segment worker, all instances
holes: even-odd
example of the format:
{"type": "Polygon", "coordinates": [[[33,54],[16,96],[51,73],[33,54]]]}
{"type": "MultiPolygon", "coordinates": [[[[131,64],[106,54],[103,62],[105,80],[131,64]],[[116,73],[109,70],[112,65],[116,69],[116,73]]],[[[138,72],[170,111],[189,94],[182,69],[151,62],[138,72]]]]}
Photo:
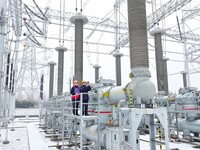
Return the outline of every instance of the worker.
{"type": "Polygon", "coordinates": [[[78,80],[75,80],[74,83],[73,87],[71,88],[70,93],[72,96],[72,101],[73,109],[73,113],[74,115],[78,115],[78,109],[80,98],[80,89],[78,80]]]}
{"type": "Polygon", "coordinates": [[[82,86],[80,88],[80,92],[83,93],[82,96],[82,104],[83,102],[82,109],[82,115],[88,116],[89,115],[88,112],[88,105],[89,97],[88,93],[91,89],[91,85],[90,87],[89,82],[86,82],[84,79],[82,82],[82,86]]]}

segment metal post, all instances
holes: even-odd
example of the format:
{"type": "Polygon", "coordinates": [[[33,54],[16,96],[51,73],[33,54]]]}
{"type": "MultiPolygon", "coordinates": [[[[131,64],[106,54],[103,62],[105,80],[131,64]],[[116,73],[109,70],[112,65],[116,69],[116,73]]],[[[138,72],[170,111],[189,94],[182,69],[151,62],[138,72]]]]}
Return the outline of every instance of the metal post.
{"type": "Polygon", "coordinates": [[[67,51],[67,48],[63,47],[58,47],[57,46],[56,51],[58,51],[58,69],[57,84],[57,95],[62,95],[63,91],[63,75],[64,71],[63,73],[64,67],[64,52],[67,51]]]}
{"type": "Polygon", "coordinates": [[[117,86],[121,86],[121,57],[124,55],[121,53],[117,52],[112,55],[115,57],[116,61],[116,84],[117,86]]]}
{"type": "Polygon", "coordinates": [[[156,150],[155,138],[156,138],[155,134],[154,121],[154,114],[150,114],[149,116],[150,120],[150,124],[148,125],[150,125],[149,129],[150,143],[150,150],[156,150]]]}
{"type": "Polygon", "coordinates": [[[42,101],[44,97],[43,90],[44,92],[44,86],[43,88],[44,82],[44,74],[41,75],[40,84],[40,95],[39,108],[39,113],[40,111],[39,118],[39,125],[41,125],[42,113],[42,108],[43,110],[42,105],[42,101]]]}
{"type": "MultiPolygon", "coordinates": [[[[2,82],[3,78],[3,58],[5,51],[4,42],[5,36],[5,32],[6,16],[6,12],[7,6],[6,8],[7,4],[6,6],[7,2],[7,0],[1,0],[0,3],[0,12],[1,10],[0,19],[0,96],[1,94],[0,99],[0,110],[4,110],[2,108],[4,107],[2,106],[3,100],[3,96],[2,98],[3,93],[3,89],[2,84],[3,86],[2,82]]],[[[0,116],[2,115],[0,111],[0,116]]]]}
{"type": "Polygon", "coordinates": [[[16,37],[15,50],[16,50],[15,55],[14,65],[13,69],[12,78],[12,82],[11,91],[13,95],[12,95],[10,100],[11,102],[11,114],[14,118],[15,109],[16,93],[17,78],[18,70],[18,58],[19,46],[20,36],[17,35],[16,37]]]}
{"type": "Polygon", "coordinates": [[[165,31],[160,29],[157,29],[155,30],[150,33],[152,37],[153,36],[154,36],[155,48],[155,53],[156,63],[157,79],[157,83],[158,91],[164,91],[165,87],[164,87],[166,83],[164,81],[164,75],[163,60],[163,55],[162,44],[162,40],[161,36],[165,33],[165,31]]]}
{"type": "Polygon", "coordinates": [[[9,144],[10,142],[8,140],[8,121],[7,119],[6,126],[6,137],[4,141],[3,140],[3,144],[9,144]]]}
{"type": "Polygon", "coordinates": [[[5,82],[4,97],[4,101],[3,99],[4,103],[4,115],[6,116],[10,116],[10,108],[11,104],[8,98],[9,98],[9,86],[8,88],[9,82],[9,74],[10,68],[9,70],[10,66],[10,52],[8,52],[7,56],[6,73],[5,82]]]}
{"type": "MultiPolygon", "coordinates": [[[[80,123],[80,149],[82,150],[83,148],[83,140],[82,142],[83,138],[83,133],[82,129],[83,123],[82,122],[83,116],[82,118],[83,114],[83,93],[81,93],[80,97],[81,95],[80,102],[80,121],[79,119],[80,123]]],[[[78,109],[78,108],[77,107],[77,109],[78,109]]]]}
{"type": "Polygon", "coordinates": [[[62,150],[64,150],[64,142],[65,136],[64,138],[65,134],[64,135],[65,131],[64,133],[65,126],[64,122],[65,124],[64,116],[64,100],[62,100],[62,150]]]}
{"type": "Polygon", "coordinates": [[[52,61],[47,64],[50,66],[50,70],[49,81],[49,98],[53,97],[54,83],[54,67],[56,64],[56,63],[52,61]]]}
{"type": "Polygon", "coordinates": [[[170,58],[163,58],[163,63],[164,77],[164,90],[167,96],[169,94],[168,83],[168,75],[167,62],[169,59],[170,58]]]}
{"type": "MultiPolygon", "coordinates": [[[[185,77],[186,75],[186,81],[185,79],[186,83],[185,85],[190,86],[190,74],[188,73],[189,69],[189,57],[187,51],[187,42],[186,44],[187,41],[184,37],[182,40],[183,46],[184,60],[184,71],[186,72],[185,77]]],[[[183,18],[182,23],[182,33],[183,33],[187,32],[185,30],[185,21],[183,18]]]]}
{"type": "Polygon", "coordinates": [[[10,68],[9,70],[10,66],[10,53],[8,53],[7,56],[7,61],[6,72],[6,76],[5,85],[6,89],[8,89],[9,81],[9,74],[10,68]]]}
{"type": "Polygon", "coordinates": [[[71,77],[69,80],[69,92],[71,90],[71,86],[72,82],[71,77]]]}
{"type": "Polygon", "coordinates": [[[188,72],[182,71],[181,73],[183,77],[183,87],[186,88],[187,86],[187,75],[186,77],[187,73],[188,72]]]}
{"type": "Polygon", "coordinates": [[[99,69],[102,67],[97,64],[92,67],[95,69],[95,83],[98,83],[99,77],[99,69]]]}
{"type": "Polygon", "coordinates": [[[40,84],[40,97],[42,101],[43,99],[43,90],[44,78],[44,74],[42,74],[40,84]]]}
{"type": "Polygon", "coordinates": [[[88,21],[88,20],[85,16],[79,15],[77,15],[70,18],[71,23],[75,24],[75,68],[74,66],[75,70],[74,77],[75,75],[75,80],[78,80],[80,83],[83,79],[83,25],[87,23],[88,21]]]}

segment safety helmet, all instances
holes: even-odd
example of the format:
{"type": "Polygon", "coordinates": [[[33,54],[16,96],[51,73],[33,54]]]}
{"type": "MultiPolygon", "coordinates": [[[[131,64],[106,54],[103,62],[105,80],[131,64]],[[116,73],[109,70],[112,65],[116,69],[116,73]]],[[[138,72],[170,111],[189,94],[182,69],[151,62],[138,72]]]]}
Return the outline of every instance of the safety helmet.
{"type": "Polygon", "coordinates": [[[77,81],[79,80],[76,80],[75,79],[74,84],[79,82],[77,81]]]}
{"type": "Polygon", "coordinates": [[[82,80],[82,83],[86,83],[86,81],[84,80],[82,80]]]}

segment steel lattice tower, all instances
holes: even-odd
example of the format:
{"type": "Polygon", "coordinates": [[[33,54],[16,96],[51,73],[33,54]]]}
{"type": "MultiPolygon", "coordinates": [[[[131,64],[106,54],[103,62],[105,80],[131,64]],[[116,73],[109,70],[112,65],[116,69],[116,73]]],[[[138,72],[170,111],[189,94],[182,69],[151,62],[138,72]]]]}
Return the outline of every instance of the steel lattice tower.
{"type": "Polygon", "coordinates": [[[39,80],[36,65],[36,49],[32,43],[28,40],[27,45],[25,45],[22,58],[21,66],[17,80],[17,86],[16,90],[17,94],[17,97],[19,100],[22,95],[24,99],[36,100],[34,99],[39,98],[39,80]]]}

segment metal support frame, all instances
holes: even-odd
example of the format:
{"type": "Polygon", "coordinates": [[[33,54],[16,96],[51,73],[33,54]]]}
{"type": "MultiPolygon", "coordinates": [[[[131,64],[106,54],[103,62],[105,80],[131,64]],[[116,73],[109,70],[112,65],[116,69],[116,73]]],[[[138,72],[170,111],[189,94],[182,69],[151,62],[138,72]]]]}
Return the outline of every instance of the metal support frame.
{"type": "Polygon", "coordinates": [[[4,74],[3,64],[4,60],[5,48],[4,46],[5,42],[4,44],[5,36],[5,31],[6,15],[7,6],[6,3],[7,5],[7,0],[2,0],[0,3],[0,12],[1,10],[0,19],[0,33],[3,33],[1,34],[0,35],[0,96],[1,94],[0,99],[0,116],[2,116],[2,111],[4,106],[3,105],[3,86],[2,86],[4,74]]]}
{"type": "Polygon", "coordinates": [[[121,149],[127,148],[134,150],[139,150],[138,142],[139,143],[137,136],[137,130],[142,119],[143,115],[148,115],[150,120],[150,136],[149,134],[150,142],[150,150],[156,150],[156,143],[155,136],[154,119],[154,115],[156,115],[160,121],[160,122],[163,127],[165,131],[165,149],[168,150],[169,150],[169,143],[168,124],[168,119],[167,108],[154,108],[152,109],[148,108],[144,109],[134,108],[120,108],[119,111],[119,125],[121,129],[120,135],[121,139],[120,143],[121,145],[121,149]],[[130,133],[130,138],[131,144],[125,141],[123,136],[124,134],[123,133],[124,129],[128,129],[130,133]]]}

